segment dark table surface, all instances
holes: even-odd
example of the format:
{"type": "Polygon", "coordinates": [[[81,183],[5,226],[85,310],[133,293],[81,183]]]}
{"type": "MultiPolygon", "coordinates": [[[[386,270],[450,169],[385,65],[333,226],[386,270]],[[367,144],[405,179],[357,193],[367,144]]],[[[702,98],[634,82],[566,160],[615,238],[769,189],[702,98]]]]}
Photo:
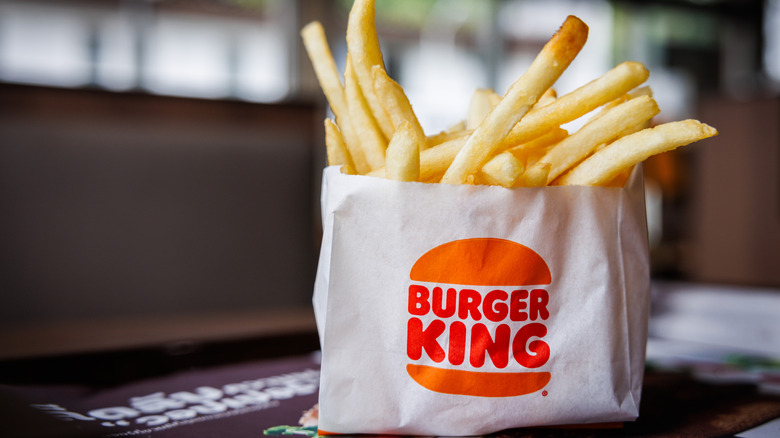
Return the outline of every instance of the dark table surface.
{"type": "MultiPolygon", "coordinates": [[[[117,436],[172,437],[256,437],[281,432],[276,426],[297,426],[302,413],[316,404],[319,373],[316,332],[303,332],[266,337],[172,346],[7,360],[0,363],[0,437],[102,437],[117,436]]],[[[639,420],[621,425],[524,429],[499,432],[492,436],[531,437],[607,436],[656,437],[712,437],[733,436],[780,416],[780,395],[768,393],[752,381],[702,379],[696,369],[647,366],[639,420]]],[[[312,434],[311,430],[281,429],[289,433],[312,434]]]]}

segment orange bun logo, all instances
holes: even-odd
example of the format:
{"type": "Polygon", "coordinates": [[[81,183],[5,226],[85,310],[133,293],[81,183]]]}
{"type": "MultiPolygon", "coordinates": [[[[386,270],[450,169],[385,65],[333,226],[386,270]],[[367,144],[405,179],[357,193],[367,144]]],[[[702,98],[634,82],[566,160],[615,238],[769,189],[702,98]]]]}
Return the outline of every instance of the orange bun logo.
{"type": "Polygon", "coordinates": [[[549,296],[547,290],[537,287],[551,284],[551,274],[545,261],[530,248],[508,240],[489,238],[476,238],[450,242],[439,246],[422,255],[412,267],[408,292],[407,356],[410,361],[406,370],[414,381],[427,389],[441,393],[487,397],[508,397],[529,394],[545,388],[552,375],[544,371],[531,371],[546,364],[550,356],[550,347],[543,339],[548,332],[544,322],[550,317],[547,307],[549,296]],[[489,370],[488,357],[494,368],[489,370]]]}

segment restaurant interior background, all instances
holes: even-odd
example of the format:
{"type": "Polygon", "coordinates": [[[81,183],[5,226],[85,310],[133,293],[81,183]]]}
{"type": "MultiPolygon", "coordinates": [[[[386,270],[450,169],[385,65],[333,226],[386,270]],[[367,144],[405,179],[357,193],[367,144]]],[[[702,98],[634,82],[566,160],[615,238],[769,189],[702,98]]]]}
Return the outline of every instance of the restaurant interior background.
{"type": "MultiPolygon", "coordinates": [[[[311,329],[311,295],[319,244],[319,180],[324,161],[323,120],[328,110],[300,41],[299,29],[312,19],[323,21],[339,65],[343,65],[345,46],[343,38],[350,0],[0,0],[0,358],[132,346],[152,342],[253,335],[260,331],[311,329]]],[[[502,92],[523,70],[568,14],[578,15],[591,27],[588,45],[556,85],[559,95],[576,88],[624,60],[642,61],[651,70],[651,84],[662,111],[655,121],[697,118],[718,128],[720,136],[648,161],[645,168],[654,279],[778,291],[780,287],[780,0],[633,1],[629,0],[377,0],[377,21],[388,71],[406,90],[427,133],[436,133],[463,118],[472,90],[485,86],[502,92]]]]}

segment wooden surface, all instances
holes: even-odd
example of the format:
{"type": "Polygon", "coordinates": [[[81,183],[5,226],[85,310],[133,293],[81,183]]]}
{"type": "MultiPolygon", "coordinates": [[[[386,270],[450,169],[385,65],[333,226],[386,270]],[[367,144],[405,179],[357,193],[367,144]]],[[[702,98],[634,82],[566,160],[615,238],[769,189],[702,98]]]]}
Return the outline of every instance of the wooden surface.
{"type": "Polygon", "coordinates": [[[185,353],[198,343],[269,337],[294,333],[311,333],[316,331],[313,313],[310,309],[283,309],[268,311],[236,311],[219,313],[111,318],[69,321],[56,323],[39,323],[22,326],[0,326],[0,360],[87,353],[163,346],[172,353],[185,353]]]}

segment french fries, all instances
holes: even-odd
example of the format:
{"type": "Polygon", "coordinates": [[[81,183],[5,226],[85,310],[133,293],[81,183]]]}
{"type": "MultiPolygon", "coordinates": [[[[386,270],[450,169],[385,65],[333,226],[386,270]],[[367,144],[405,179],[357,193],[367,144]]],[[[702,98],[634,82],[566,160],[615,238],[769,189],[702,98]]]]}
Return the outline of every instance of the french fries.
{"type": "Polygon", "coordinates": [[[625,102],[612,108],[606,113],[588,122],[579,130],[557,144],[539,160],[539,163],[549,163],[551,167],[547,181],[548,183],[584,158],[600,144],[610,141],[630,129],[645,122],[654,116],[660,111],[654,100],[647,96],[643,96],[625,102]]]}
{"type": "Polygon", "coordinates": [[[354,64],[354,70],[361,90],[376,122],[386,138],[391,138],[393,133],[392,123],[373,87],[373,67],[378,66],[384,70],[384,64],[375,26],[375,9],[374,0],[355,0],[349,15],[346,36],[348,54],[354,64]]]}
{"type": "Polygon", "coordinates": [[[525,169],[524,165],[511,153],[506,152],[496,156],[485,164],[480,170],[477,180],[490,185],[499,185],[505,187],[512,187],[525,169]]]}
{"type": "Polygon", "coordinates": [[[351,117],[344,88],[339,77],[338,69],[334,60],[321,23],[315,21],[308,24],[301,31],[304,46],[312,63],[316,75],[330,107],[336,118],[336,122],[340,130],[354,165],[355,170],[362,173],[371,169],[366,162],[360,144],[360,137],[353,127],[353,121],[351,117]]]}
{"type": "Polygon", "coordinates": [[[696,120],[685,120],[676,122],[670,122],[636,132],[622,137],[596,152],[554,183],[558,185],[604,185],[610,182],[624,170],[629,168],[653,155],[675,149],[681,146],[716,135],[717,131],[713,128],[696,120]]]}
{"type": "Polygon", "coordinates": [[[581,20],[573,16],[569,16],[558,31],[544,47],[525,73],[511,86],[502,100],[485,118],[471,135],[442,178],[441,183],[458,184],[466,183],[468,177],[475,174],[496,151],[501,140],[509,133],[512,128],[533,106],[544,92],[551,87],[583,47],[587,38],[588,28],[581,20]]]}
{"type": "Polygon", "coordinates": [[[348,57],[345,69],[345,91],[349,112],[354,130],[360,141],[360,154],[364,169],[361,173],[384,165],[385,153],[387,142],[376,121],[372,115],[371,109],[359,86],[358,79],[351,62],[352,58],[348,57]]]}
{"type": "Polygon", "coordinates": [[[476,89],[462,119],[444,132],[426,135],[403,88],[388,75],[385,69],[375,25],[374,0],[355,0],[349,15],[346,34],[347,54],[343,86],[320,23],[313,22],[303,28],[301,34],[317,78],[335,117],[325,121],[328,164],[341,166],[342,172],[406,181],[455,184],[489,184],[508,188],[571,185],[619,186],[624,183],[634,166],[653,155],[717,135],[717,130],[701,122],[688,120],[652,127],[652,120],[660,112],[650,88],[642,85],[649,77],[649,71],[639,62],[623,62],[601,76],[568,93],[558,96],[553,85],[584,46],[589,28],[577,17],[569,16],[546,44],[528,68],[502,96],[489,89],[476,89]],[[576,132],[569,133],[560,126],[584,117],[593,114],[576,132]]]}
{"type": "Polygon", "coordinates": [[[326,118],[324,123],[325,127],[326,145],[326,152],[329,165],[341,165],[343,173],[350,174],[357,174],[351,156],[348,151],[342,135],[337,125],[333,120],[326,118]]]}
{"type": "Polygon", "coordinates": [[[501,97],[491,89],[477,89],[473,94],[468,109],[468,111],[465,122],[465,129],[471,131],[477,128],[478,126],[487,115],[501,101],[501,97]]]}
{"type": "Polygon", "coordinates": [[[387,157],[385,169],[387,179],[399,181],[416,181],[419,179],[420,167],[419,163],[421,136],[410,121],[404,120],[399,124],[387,148],[387,157]]]}
{"type": "Polygon", "coordinates": [[[395,131],[402,125],[414,130],[416,134],[415,137],[418,142],[418,149],[425,149],[426,145],[426,136],[408,99],[401,86],[390,78],[385,70],[376,64],[372,69],[374,89],[389,117],[395,131]]]}
{"type": "Polygon", "coordinates": [[[529,140],[565,123],[573,121],[595,109],[622,96],[638,85],[645,82],[649,76],[649,72],[642,64],[634,62],[624,62],[598,78],[565,95],[560,97],[553,102],[536,110],[532,111],[515,126],[506,138],[502,140],[503,144],[512,146],[529,140]]]}

